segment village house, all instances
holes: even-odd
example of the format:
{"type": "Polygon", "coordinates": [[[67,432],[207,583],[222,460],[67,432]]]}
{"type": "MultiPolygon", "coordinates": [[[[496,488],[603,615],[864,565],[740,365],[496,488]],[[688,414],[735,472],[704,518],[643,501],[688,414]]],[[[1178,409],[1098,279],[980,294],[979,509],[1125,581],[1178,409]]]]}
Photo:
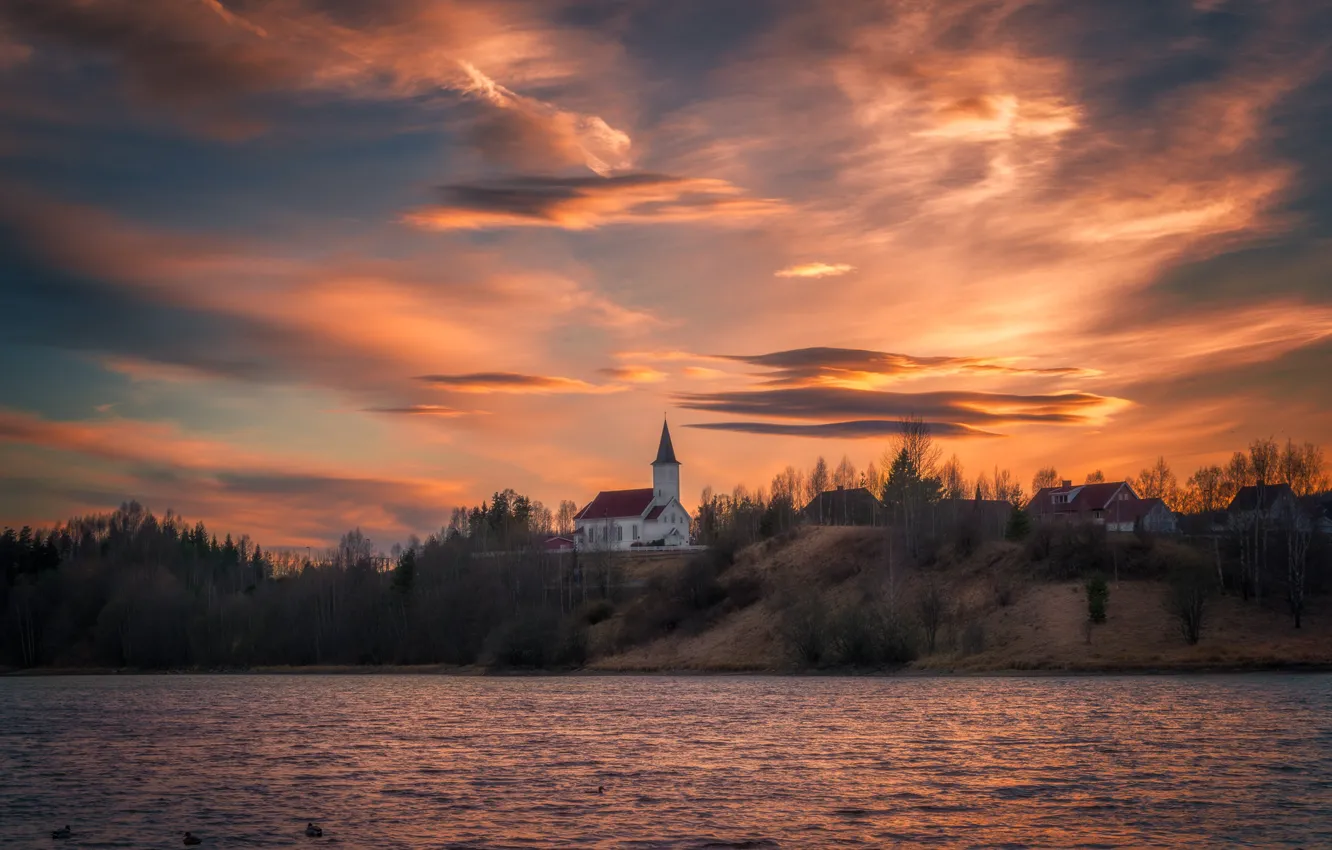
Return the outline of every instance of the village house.
{"type": "Polygon", "coordinates": [[[653,486],[648,488],[602,491],[575,515],[574,545],[577,550],[624,550],[647,546],[688,546],[691,518],[680,501],[680,464],[675,455],[667,425],[664,421],[657,454],[652,464],[653,486]]]}
{"type": "Polygon", "coordinates": [[[886,512],[885,506],[865,487],[846,488],[840,485],[836,489],[822,492],[815,496],[799,513],[805,522],[820,525],[864,525],[869,526],[885,524],[886,512]]]}
{"type": "Polygon", "coordinates": [[[1110,531],[1127,532],[1142,530],[1157,533],[1175,533],[1178,529],[1176,516],[1161,499],[1141,499],[1129,484],[1123,481],[1074,485],[1071,480],[1064,480],[1058,487],[1041,488],[1028,503],[1026,510],[1036,519],[1046,521],[1088,522],[1103,525],[1110,531]]]}
{"type": "Polygon", "coordinates": [[[1293,521],[1302,525],[1313,521],[1302,508],[1299,501],[1288,483],[1274,483],[1262,485],[1248,485],[1240,488],[1227,507],[1228,525],[1232,528],[1250,528],[1261,522],[1270,527],[1284,526],[1293,521]]]}

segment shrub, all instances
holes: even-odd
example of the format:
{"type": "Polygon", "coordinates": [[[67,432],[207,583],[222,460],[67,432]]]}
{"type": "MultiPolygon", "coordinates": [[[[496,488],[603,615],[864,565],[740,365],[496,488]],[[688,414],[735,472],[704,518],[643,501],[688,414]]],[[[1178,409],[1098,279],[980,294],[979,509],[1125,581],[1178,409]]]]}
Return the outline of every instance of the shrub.
{"type": "Polygon", "coordinates": [[[614,614],[615,608],[611,601],[603,598],[590,601],[583,606],[579,614],[580,619],[588,625],[595,625],[608,619],[614,614]]]}
{"type": "Polygon", "coordinates": [[[916,657],[915,647],[909,633],[892,613],[872,604],[848,605],[838,613],[830,629],[835,659],[838,663],[851,666],[872,667],[907,663],[916,657]]]}
{"type": "Polygon", "coordinates": [[[1086,584],[1086,590],[1089,618],[1092,623],[1103,623],[1106,619],[1106,610],[1109,592],[1108,585],[1104,577],[1098,574],[1091,577],[1086,584]]]}
{"type": "Polygon", "coordinates": [[[967,624],[962,633],[961,640],[961,650],[963,655],[973,655],[982,652],[985,646],[985,633],[983,625],[978,621],[972,621],[967,624]]]}
{"type": "Polygon", "coordinates": [[[763,583],[759,576],[753,575],[746,575],[738,577],[733,577],[724,587],[727,607],[734,609],[743,609],[759,601],[763,595],[763,583]]]}
{"type": "Polygon", "coordinates": [[[943,591],[935,581],[929,581],[919,591],[916,598],[916,610],[926,641],[927,652],[932,654],[935,650],[938,631],[945,618],[945,601],[943,591]]]}
{"type": "Polygon", "coordinates": [[[1011,512],[1005,531],[1005,538],[1014,542],[1020,542],[1029,536],[1031,529],[1030,519],[1025,511],[1015,505],[1011,512]]]}
{"type": "Polygon", "coordinates": [[[1184,638],[1189,645],[1196,645],[1200,638],[1206,604],[1214,586],[1209,571],[1194,565],[1180,567],[1173,571],[1170,577],[1166,601],[1167,608],[1177,620],[1184,638]]]}
{"type": "Polygon", "coordinates": [[[523,611],[503,623],[491,634],[488,643],[496,667],[537,669],[581,664],[586,660],[587,648],[586,626],[581,620],[574,619],[564,623],[556,612],[545,610],[523,611]]]}
{"type": "Polygon", "coordinates": [[[790,655],[800,666],[818,666],[827,659],[829,647],[827,615],[824,607],[820,601],[814,598],[805,598],[785,608],[782,613],[780,624],[781,637],[790,655]]]}

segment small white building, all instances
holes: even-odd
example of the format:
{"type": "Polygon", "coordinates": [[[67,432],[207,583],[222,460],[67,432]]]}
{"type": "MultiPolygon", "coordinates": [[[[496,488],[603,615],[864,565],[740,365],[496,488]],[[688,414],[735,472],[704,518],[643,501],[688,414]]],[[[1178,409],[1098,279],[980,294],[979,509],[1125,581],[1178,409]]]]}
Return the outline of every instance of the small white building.
{"type": "Polygon", "coordinates": [[[664,421],[656,459],[652,463],[653,486],[649,488],[602,491],[575,515],[575,545],[578,550],[627,550],[637,546],[683,546],[689,543],[691,517],[680,502],[680,464],[676,458],[668,428],[664,421]]]}

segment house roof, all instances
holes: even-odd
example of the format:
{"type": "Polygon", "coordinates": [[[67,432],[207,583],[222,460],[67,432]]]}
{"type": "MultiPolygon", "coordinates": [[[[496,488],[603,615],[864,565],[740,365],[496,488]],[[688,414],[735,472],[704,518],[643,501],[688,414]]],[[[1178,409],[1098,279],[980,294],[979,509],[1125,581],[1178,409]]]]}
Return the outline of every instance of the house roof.
{"type": "Polygon", "coordinates": [[[667,506],[665,505],[658,505],[649,512],[645,518],[647,520],[656,520],[665,510],[667,506]]]}
{"type": "Polygon", "coordinates": [[[861,487],[854,488],[840,488],[833,490],[824,491],[814,497],[803,509],[805,511],[822,509],[824,501],[835,507],[848,503],[854,506],[867,506],[882,507],[882,503],[866,488],[861,487]]]}
{"type": "Polygon", "coordinates": [[[640,517],[653,501],[654,493],[652,488],[602,491],[587,505],[575,515],[575,519],[590,519],[640,517]]]}
{"type": "Polygon", "coordinates": [[[1041,488],[1028,503],[1028,510],[1040,514],[1073,512],[1078,513],[1106,509],[1121,488],[1127,488],[1132,497],[1129,501],[1137,500],[1137,495],[1125,481],[1041,488]],[[1067,502],[1055,503],[1052,497],[1059,494],[1067,495],[1067,502]]]}
{"type": "MultiPolygon", "coordinates": [[[[1248,485],[1240,488],[1226,510],[1231,511],[1254,511],[1259,504],[1258,489],[1257,485],[1248,485]]],[[[1294,498],[1294,494],[1289,484],[1285,483],[1275,483],[1263,485],[1262,504],[1262,510],[1267,510],[1284,498],[1294,498]]]]}
{"type": "Polygon", "coordinates": [[[653,462],[653,465],[668,463],[678,464],[679,463],[675,456],[671,439],[668,428],[667,423],[663,420],[663,427],[656,458],[653,462]]]}
{"type": "Polygon", "coordinates": [[[575,544],[572,537],[558,536],[551,536],[542,541],[542,547],[547,550],[557,550],[574,548],[575,544]]]}
{"type": "Polygon", "coordinates": [[[1149,498],[1147,499],[1139,499],[1125,500],[1113,511],[1114,516],[1109,518],[1115,522],[1134,522],[1146,516],[1159,507],[1169,511],[1169,507],[1159,498],[1149,498]]]}

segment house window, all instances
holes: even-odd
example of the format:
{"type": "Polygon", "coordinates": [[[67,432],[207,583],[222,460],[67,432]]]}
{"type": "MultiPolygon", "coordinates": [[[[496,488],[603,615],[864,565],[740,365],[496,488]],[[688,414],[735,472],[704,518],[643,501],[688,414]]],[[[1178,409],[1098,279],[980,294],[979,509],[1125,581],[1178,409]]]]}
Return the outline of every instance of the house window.
{"type": "Polygon", "coordinates": [[[639,538],[639,532],[638,525],[634,524],[632,527],[632,537],[636,542],[639,538]]]}
{"type": "Polygon", "coordinates": [[[1052,497],[1054,504],[1063,504],[1067,503],[1067,494],[1053,494],[1052,497]]]}

